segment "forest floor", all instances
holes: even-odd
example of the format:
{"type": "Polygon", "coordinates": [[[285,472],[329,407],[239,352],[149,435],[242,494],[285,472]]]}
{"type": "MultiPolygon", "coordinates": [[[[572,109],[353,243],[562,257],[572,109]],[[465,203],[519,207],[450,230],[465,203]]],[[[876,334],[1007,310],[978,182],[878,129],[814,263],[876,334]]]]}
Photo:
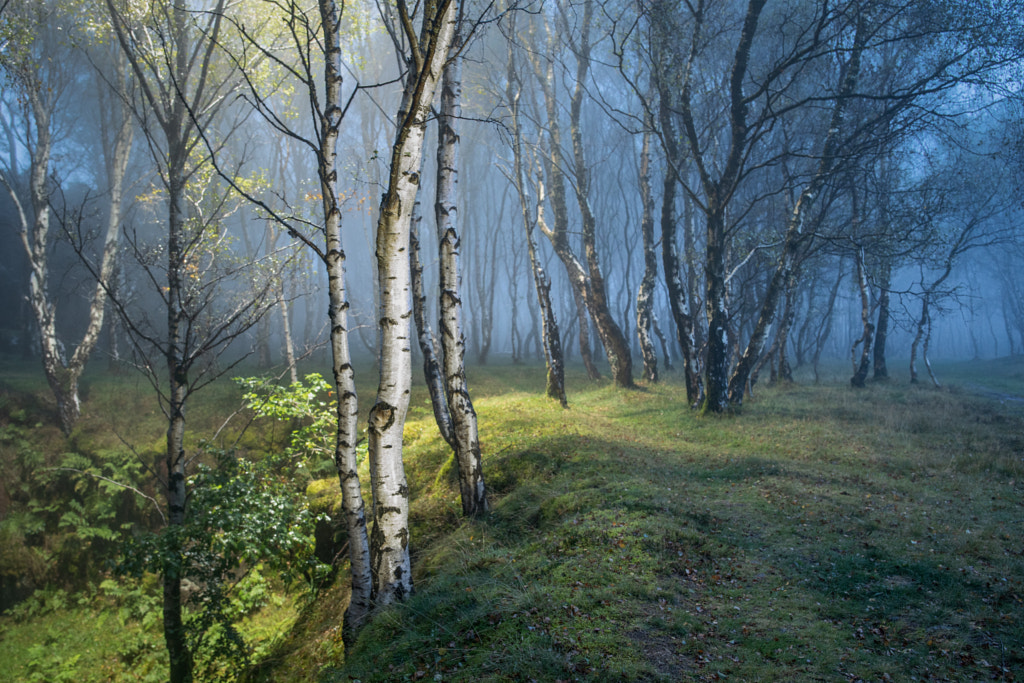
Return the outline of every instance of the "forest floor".
{"type": "MultiPolygon", "coordinates": [[[[471,370],[492,512],[478,520],[461,520],[455,469],[434,425],[425,393],[416,391],[406,433],[406,464],[411,487],[415,593],[407,603],[379,612],[348,654],[340,643],[340,618],[346,598],[344,573],[307,603],[283,594],[254,619],[251,633],[265,631],[249,681],[673,681],[704,680],[905,681],[1020,680],[1024,673],[1024,405],[998,396],[1024,396],[1024,358],[938,366],[945,387],[911,386],[899,377],[855,392],[843,381],[758,388],[739,415],[704,419],[689,411],[678,378],[624,392],[570,373],[568,411],[537,395],[544,369],[509,365],[471,370]]],[[[0,617],[0,680],[159,680],[160,664],[145,668],[139,662],[159,659],[159,627],[128,614],[106,622],[150,634],[101,654],[103,643],[65,643],[70,624],[76,632],[102,628],[109,602],[68,600],[32,615],[0,617]],[[45,663],[57,656],[76,662],[57,667],[45,663]]]]}

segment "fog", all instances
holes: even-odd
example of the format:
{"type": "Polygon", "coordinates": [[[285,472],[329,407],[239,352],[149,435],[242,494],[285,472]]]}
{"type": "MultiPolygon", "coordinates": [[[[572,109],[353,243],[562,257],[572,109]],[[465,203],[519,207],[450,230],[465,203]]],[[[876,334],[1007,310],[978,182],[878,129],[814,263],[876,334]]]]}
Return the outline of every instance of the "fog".
{"type": "MultiPolygon", "coordinates": [[[[655,350],[662,369],[681,354],[662,247],[668,225],[675,231],[682,299],[693,320],[693,351],[702,361],[708,353],[710,310],[724,310],[726,361],[735,368],[766,312],[771,319],[754,351],[758,364],[808,366],[827,360],[856,361],[865,327],[888,327],[883,349],[891,370],[905,371],[912,350],[935,359],[983,358],[1024,352],[1024,250],[1019,232],[1022,113],[1019,102],[1020,16],[999,14],[1001,6],[958,17],[933,9],[784,2],[766,4],[749,42],[744,45],[743,3],[709,3],[696,15],[672,3],[581,2],[467,5],[457,197],[467,358],[473,363],[543,360],[541,320],[522,218],[537,225],[538,197],[547,192],[543,216],[585,267],[590,287],[599,268],[608,308],[640,368],[637,298],[645,267],[641,222],[653,220],[655,350]],[[787,277],[772,312],[764,307],[773,276],[785,258],[787,277]],[[584,246],[584,206],[595,220],[594,264],[584,246]],[[799,206],[805,238],[786,238],[799,206]],[[515,171],[513,137],[522,145],[526,169],[515,171]],[[567,199],[562,218],[552,203],[556,184],[567,199]],[[732,81],[743,48],[747,71],[732,81]],[[665,178],[676,185],[665,209],[665,178]],[[641,175],[651,194],[646,217],[641,175]]],[[[0,198],[0,351],[29,358],[40,355],[40,324],[30,285],[33,259],[46,261],[45,291],[66,362],[88,324],[110,205],[114,137],[125,115],[132,131],[105,322],[91,362],[152,363],[149,341],[165,333],[167,149],[160,122],[113,34],[106,8],[83,9],[52,0],[5,5],[0,167],[7,191],[0,198]],[[39,231],[32,195],[32,171],[44,173],[49,227],[40,250],[25,252],[39,231]],[[51,146],[45,169],[36,169],[44,126],[51,146]]],[[[268,373],[282,371],[288,333],[297,356],[328,359],[327,274],[307,242],[322,243],[321,187],[307,142],[320,134],[294,75],[324,68],[315,40],[299,47],[280,30],[283,9],[255,0],[226,7],[218,45],[209,52],[212,98],[206,111],[193,111],[184,209],[198,243],[192,272],[206,325],[254,290],[266,293],[262,317],[222,342],[231,358],[252,352],[268,373]],[[287,334],[279,300],[287,302],[287,334]]],[[[373,4],[348,3],[342,22],[342,117],[339,127],[337,184],[355,353],[367,369],[378,351],[379,292],[374,247],[406,65],[402,33],[373,4]]],[[[427,126],[418,211],[428,321],[438,320],[438,245],[434,222],[437,132],[432,119],[427,126]]],[[[580,361],[579,317],[567,269],[550,240],[532,226],[539,261],[551,279],[553,308],[568,363],[580,361]]],[[[588,340],[596,359],[604,360],[602,335],[590,311],[588,340]]],[[[190,7],[199,25],[219,3],[194,2],[190,7]]],[[[133,15],[135,38],[140,40],[147,18],[133,15]]],[[[205,50],[201,30],[192,49],[205,50]]]]}

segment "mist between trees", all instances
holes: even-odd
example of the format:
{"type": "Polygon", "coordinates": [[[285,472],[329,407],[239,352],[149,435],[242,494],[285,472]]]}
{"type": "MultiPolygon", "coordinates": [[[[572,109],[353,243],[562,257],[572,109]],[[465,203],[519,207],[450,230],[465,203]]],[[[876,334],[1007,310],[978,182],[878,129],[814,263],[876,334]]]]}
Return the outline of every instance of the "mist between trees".
{"type": "MultiPolygon", "coordinates": [[[[0,5],[0,154],[3,302],[0,342],[5,353],[40,357],[67,433],[79,418],[78,380],[87,359],[140,369],[159,396],[169,424],[160,495],[163,522],[170,528],[186,523],[190,456],[185,450],[186,408],[191,395],[248,356],[297,380],[296,363],[305,358],[331,364],[338,408],[334,458],[344,496],[354,594],[345,628],[356,629],[374,609],[409,594],[408,503],[400,450],[414,355],[423,363],[439,428],[457,456],[464,514],[488,510],[477,431],[464,362],[547,363],[549,397],[571,405],[563,365],[581,361],[592,379],[607,373],[620,388],[681,372],[691,406],[707,413],[733,412],[762,378],[791,381],[794,368],[843,358],[855,387],[893,375],[937,382],[929,358],[1010,355],[1024,351],[1024,243],[1019,229],[1024,117],[1020,93],[1024,32],[1019,2],[747,0],[551,0],[547,2],[393,2],[10,0],[0,5]],[[364,508],[357,473],[358,420],[367,416],[374,501],[364,508]],[[380,376],[376,399],[357,403],[356,375],[380,376]]],[[[192,662],[183,632],[178,559],[164,564],[164,620],[173,680],[190,679],[192,662]]]]}

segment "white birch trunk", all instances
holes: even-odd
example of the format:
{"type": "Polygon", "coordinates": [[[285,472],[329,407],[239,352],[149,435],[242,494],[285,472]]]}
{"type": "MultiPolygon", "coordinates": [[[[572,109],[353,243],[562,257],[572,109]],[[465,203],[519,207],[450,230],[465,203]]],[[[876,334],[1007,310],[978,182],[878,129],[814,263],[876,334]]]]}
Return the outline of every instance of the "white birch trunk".
{"type": "Polygon", "coordinates": [[[349,341],[347,292],[344,267],[345,261],[341,231],[341,214],[337,197],[337,181],[336,146],[342,114],[341,72],[340,9],[334,0],[320,0],[319,8],[324,29],[325,66],[324,83],[327,108],[320,117],[320,148],[318,152],[318,175],[320,180],[325,224],[326,249],[324,259],[328,276],[329,314],[331,328],[332,370],[337,398],[336,414],[337,420],[334,458],[342,495],[342,508],[348,536],[348,550],[351,579],[351,598],[343,622],[343,640],[350,645],[368,617],[372,602],[372,587],[370,549],[365,510],[358,470],[357,447],[358,431],[358,402],[349,341]]]}
{"type": "Polygon", "coordinates": [[[423,359],[424,378],[427,385],[436,424],[443,439],[452,447],[453,435],[452,420],[445,392],[443,376],[435,348],[435,342],[430,325],[426,320],[427,310],[422,279],[422,266],[420,258],[419,225],[421,218],[417,205],[410,227],[411,284],[413,291],[413,311],[419,345],[423,359]]]}
{"type": "Polygon", "coordinates": [[[445,394],[452,423],[452,444],[458,466],[463,515],[474,516],[488,510],[482,467],[477,418],[469,392],[464,363],[465,342],[462,330],[460,247],[456,186],[458,178],[459,150],[458,120],[461,114],[461,57],[457,54],[461,48],[461,39],[457,34],[453,39],[444,73],[439,121],[435,214],[439,249],[440,277],[440,325],[443,359],[445,394]]]}
{"type": "Polygon", "coordinates": [[[374,524],[370,540],[373,578],[373,600],[378,607],[403,600],[412,590],[409,544],[409,493],[402,459],[403,433],[411,386],[411,321],[412,313],[409,238],[410,223],[418,189],[426,121],[453,35],[455,12],[455,0],[440,2],[433,16],[426,16],[420,39],[420,52],[414,56],[412,70],[408,76],[398,117],[398,127],[392,151],[389,184],[381,203],[377,230],[376,255],[381,294],[380,309],[380,377],[376,400],[369,414],[368,433],[374,524]]]}
{"type": "Polygon", "coordinates": [[[51,129],[51,115],[58,104],[47,96],[46,85],[30,79],[24,91],[33,119],[35,135],[31,151],[29,186],[32,215],[31,224],[17,195],[5,175],[1,179],[6,186],[15,204],[20,223],[20,238],[30,265],[29,302],[39,331],[44,372],[56,401],[62,430],[67,434],[73,429],[81,414],[78,384],[86,363],[95,347],[103,326],[108,284],[114,269],[120,223],[123,181],[132,139],[131,120],[125,104],[121,106],[120,123],[111,149],[105,149],[111,197],[106,231],[102,247],[100,264],[94,270],[97,280],[89,306],[87,327],[69,359],[66,355],[58,338],[56,307],[49,294],[50,207],[49,168],[52,146],[51,129]]]}
{"type": "Polygon", "coordinates": [[[637,335],[642,356],[645,379],[650,382],[658,382],[657,357],[652,337],[652,331],[654,314],[653,297],[657,275],[657,262],[654,237],[654,201],[650,185],[650,121],[643,132],[639,178],[642,206],[641,230],[644,258],[644,274],[636,297],[636,313],[637,335]]]}

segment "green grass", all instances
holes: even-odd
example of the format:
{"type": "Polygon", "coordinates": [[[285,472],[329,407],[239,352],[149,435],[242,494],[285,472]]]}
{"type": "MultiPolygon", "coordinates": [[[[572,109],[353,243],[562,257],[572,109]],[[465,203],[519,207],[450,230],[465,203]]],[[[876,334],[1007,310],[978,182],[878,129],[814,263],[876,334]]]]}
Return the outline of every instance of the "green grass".
{"type": "MultiPolygon", "coordinates": [[[[462,520],[450,456],[436,432],[422,386],[413,393],[405,454],[412,500],[415,593],[407,603],[379,612],[348,654],[340,644],[340,619],[347,596],[344,577],[301,611],[286,634],[266,640],[264,660],[250,678],[277,681],[498,681],[863,680],[1011,680],[1024,674],[1024,404],[981,393],[973,385],[1012,394],[1024,367],[1020,358],[937,369],[950,388],[912,387],[899,378],[854,392],[844,384],[760,387],[739,416],[700,419],[685,406],[682,387],[674,379],[626,393],[569,373],[569,411],[542,397],[543,369],[509,366],[471,369],[471,378],[493,511],[481,520],[462,520]]],[[[45,628],[84,618],[77,606],[26,622],[0,619],[0,660],[13,661],[10,648],[46,641],[45,628]]],[[[7,666],[0,680],[30,680],[23,669],[7,666]]],[[[88,644],[53,644],[69,656],[86,652],[88,644]]],[[[210,424],[223,399],[195,419],[210,424]]],[[[88,674],[76,667],[78,681],[109,679],[88,674]]],[[[363,389],[364,407],[373,393],[363,389]]]]}
{"type": "MultiPolygon", "coordinates": [[[[889,383],[855,393],[844,386],[763,388],[738,418],[697,418],[681,402],[681,387],[671,382],[628,393],[574,379],[569,412],[531,394],[490,391],[477,399],[494,511],[485,519],[454,524],[435,499],[454,496],[454,490],[422,485],[413,507],[435,512],[417,514],[416,593],[407,604],[379,615],[341,665],[325,680],[611,680],[777,680],[781,677],[803,680],[964,680],[1019,676],[1024,669],[1022,514],[1024,416],[1021,411],[972,394],[889,383]]],[[[410,448],[410,461],[444,452],[438,443],[410,448]]]]}

